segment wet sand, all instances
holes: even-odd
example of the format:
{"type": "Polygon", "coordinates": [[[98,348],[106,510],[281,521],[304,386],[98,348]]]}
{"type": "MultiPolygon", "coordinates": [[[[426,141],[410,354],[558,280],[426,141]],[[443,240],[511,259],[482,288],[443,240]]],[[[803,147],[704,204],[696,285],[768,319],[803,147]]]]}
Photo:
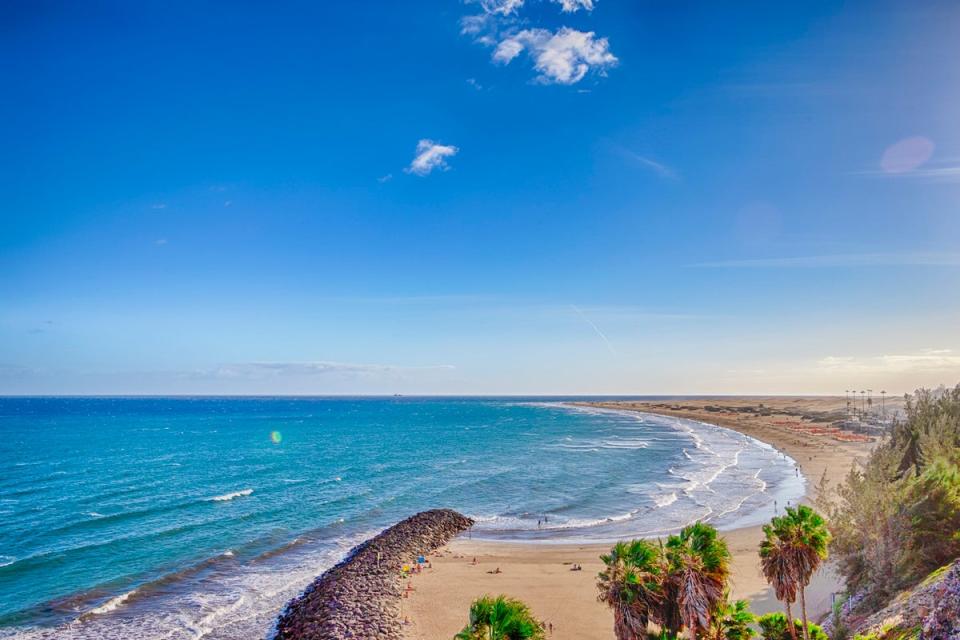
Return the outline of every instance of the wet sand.
{"type": "MultiPolygon", "coordinates": [[[[432,567],[408,579],[412,590],[402,599],[401,616],[409,620],[405,628],[406,637],[418,640],[449,639],[466,625],[470,601],[484,594],[504,594],[525,600],[538,618],[553,624],[553,634],[547,637],[563,640],[608,640],[613,638],[611,611],[597,601],[596,576],[603,566],[598,556],[609,549],[609,544],[584,544],[514,543],[479,541],[463,534],[430,558],[432,567]],[[582,565],[582,571],[571,571],[573,563],[582,565]]],[[[590,406],[647,412],[698,420],[734,429],[768,443],[795,459],[808,480],[805,500],[809,501],[822,475],[835,484],[845,476],[856,458],[867,455],[872,443],[838,441],[824,420],[846,404],[842,398],[718,398],[691,400],[628,402],[593,402],[590,406]]],[[[723,532],[733,556],[731,586],[733,598],[748,598],[755,613],[783,610],[759,572],[757,550],[762,534],[759,526],[723,532]]],[[[813,618],[828,612],[832,593],[842,588],[829,567],[816,576],[807,591],[808,611],[813,618]]]]}

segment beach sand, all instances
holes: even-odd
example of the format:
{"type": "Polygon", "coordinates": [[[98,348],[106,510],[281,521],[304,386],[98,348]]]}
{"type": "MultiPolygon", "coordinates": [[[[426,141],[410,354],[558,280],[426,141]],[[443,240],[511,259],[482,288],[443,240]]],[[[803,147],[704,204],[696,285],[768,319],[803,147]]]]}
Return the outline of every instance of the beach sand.
{"type": "MultiPolygon", "coordinates": [[[[610,544],[560,544],[514,543],[479,541],[463,534],[430,558],[432,567],[408,579],[413,589],[402,601],[402,616],[409,619],[405,635],[414,640],[449,639],[466,625],[470,601],[484,594],[504,594],[524,600],[538,618],[553,624],[553,633],[547,636],[559,640],[613,639],[611,611],[597,600],[596,577],[602,566],[599,555],[609,550],[610,544]],[[571,571],[573,563],[582,565],[582,571],[571,571]]],[[[698,420],[731,428],[773,445],[796,460],[807,479],[807,501],[811,500],[817,483],[825,472],[832,485],[842,480],[857,458],[866,456],[873,444],[862,442],[840,442],[828,434],[809,433],[809,429],[830,425],[801,418],[843,409],[844,398],[787,398],[708,398],[693,400],[588,403],[592,406],[649,412],[698,420]],[[764,415],[736,411],[745,407],[757,407],[762,402],[764,415]]],[[[731,583],[732,597],[748,599],[755,614],[782,610],[759,571],[757,549],[763,534],[759,526],[722,532],[733,556],[731,583]]],[[[829,611],[832,593],[843,588],[828,566],[817,575],[807,590],[807,611],[814,620],[829,611]]]]}

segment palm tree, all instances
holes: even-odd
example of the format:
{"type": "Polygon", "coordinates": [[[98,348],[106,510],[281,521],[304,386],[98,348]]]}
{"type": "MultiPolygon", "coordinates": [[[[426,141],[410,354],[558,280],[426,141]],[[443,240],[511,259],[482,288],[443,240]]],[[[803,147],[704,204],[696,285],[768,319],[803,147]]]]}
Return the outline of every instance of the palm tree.
{"type": "Polygon", "coordinates": [[[790,604],[796,600],[798,588],[798,581],[792,566],[792,556],[786,543],[787,533],[786,527],[782,517],[774,517],[769,524],[763,525],[764,540],[760,543],[759,553],[761,560],[761,570],[768,583],[773,587],[777,599],[785,603],[786,616],[791,637],[796,640],[796,635],[792,624],[793,618],[790,604]]]}
{"type": "Polygon", "coordinates": [[[667,609],[672,607],[675,611],[664,613],[665,626],[674,634],[678,631],[676,618],[687,628],[692,639],[697,637],[699,632],[709,630],[712,614],[724,598],[724,593],[729,573],[730,554],[725,542],[712,526],[699,522],[681,529],[679,534],[669,536],[664,547],[668,569],[667,609]]]}
{"type": "Polygon", "coordinates": [[[608,554],[600,556],[606,568],[599,574],[597,584],[599,591],[598,600],[607,604],[614,611],[614,631],[618,640],[634,640],[643,636],[650,621],[660,622],[660,610],[663,600],[662,584],[663,568],[663,557],[661,548],[645,540],[635,540],[628,542],[618,542],[608,554]]]}
{"type": "Polygon", "coordinates": [[[528,606],[519,600],[500,595],[496,597],[484,596],[471,603],[469,623],[453,640],[543,640],[545,636],[542,624],[534,618],[528,606]]]}
{"type": "Polygon", "coordinates": [[[780,517],[782,521],[780,531],[785,534],[786,549],[790,558],[790,564],[798,582],[802,614],[804,637],[809,640],[809,628],[805,600],[805,589],[813,576],[827,557],[830,537],[824,518],[807,505],[800,505],[795,508],[787,507],[785,516],[780,517]]]}
{"type": "Polygon", "coordinates": [[[701,636],[701,640],[749,640],[756,634],[751,625],[756,621],[756,617],[750,612],[748,603],[744,600],[738,600],[732,603],[729,602],[729,593],[727,593],[714,612],[711,619],[710,628],[701,636]]]}

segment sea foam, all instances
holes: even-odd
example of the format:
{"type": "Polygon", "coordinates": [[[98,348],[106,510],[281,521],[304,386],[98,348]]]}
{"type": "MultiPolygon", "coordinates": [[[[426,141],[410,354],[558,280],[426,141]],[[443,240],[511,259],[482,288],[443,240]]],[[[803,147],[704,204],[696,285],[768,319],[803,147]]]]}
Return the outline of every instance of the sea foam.
{"type": "Polygon", "coordinates": [[[248,488],[248,489],[241,490],[212,497],[207,500],[211,501],[229,501],[239,497],[249,496],[253,493],[253,489],[248,488]]]}

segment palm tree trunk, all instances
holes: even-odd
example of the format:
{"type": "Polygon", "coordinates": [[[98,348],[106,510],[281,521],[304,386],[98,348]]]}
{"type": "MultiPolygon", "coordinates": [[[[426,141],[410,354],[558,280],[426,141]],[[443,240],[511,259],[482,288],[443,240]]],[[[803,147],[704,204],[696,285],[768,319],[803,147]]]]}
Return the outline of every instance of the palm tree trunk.
{"type": "Polygon", "coordinates": [[[806,608],[805,603],[805,589],[801,585],[800,594],[801,606],[802,610],[803,630],[805,640],[809,640],[809,629],[808,625],[806,608]]]}
{"type": "Polygon", "coordinates": [[[788,599],[785,603],[787,620],[788,624],[788,629],[790,633],[792,640],[797,640],[795,628],[791,610],[790,602],[788,599]]]}

